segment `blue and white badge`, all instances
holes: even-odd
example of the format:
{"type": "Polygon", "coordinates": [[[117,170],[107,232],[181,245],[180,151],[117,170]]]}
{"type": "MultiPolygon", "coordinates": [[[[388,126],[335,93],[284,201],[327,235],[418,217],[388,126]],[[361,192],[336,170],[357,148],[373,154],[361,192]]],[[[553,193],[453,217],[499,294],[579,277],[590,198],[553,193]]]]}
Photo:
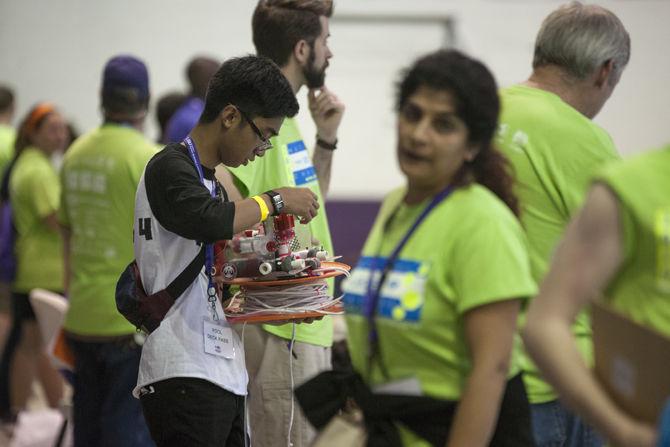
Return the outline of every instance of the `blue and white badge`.
{"type": "Polygon", "coordinates": [[[295,185],[300,186],[317,181],[317,176],[316,171],[313,165],[306,147],[302,139],[288,144],[287,147],[287,151],[289,156],[290,166],[294,177],[295,185]]]}
{"type": "MultiPolygon", "coordinates": [[[[380,299],[376,315],[380,318],[409,323],[416,323],[420,321],[424,304],[424,296],[430,267],[429,263],[403,259],[399,259],[394,264],[394,268],[389,273],[380,293],[380,299]]],[[[349,278],[344,281],[342,287],[345,293],[343,300],[347,313],[363,315],[369,299],[368,288],[371,273],[374,275],[372,279],[372,286],[377,288],[381,276],[381,272],[378,267],[385,265],[387,259],[380,257],[373,257],[363,256],[349,278]]]]}

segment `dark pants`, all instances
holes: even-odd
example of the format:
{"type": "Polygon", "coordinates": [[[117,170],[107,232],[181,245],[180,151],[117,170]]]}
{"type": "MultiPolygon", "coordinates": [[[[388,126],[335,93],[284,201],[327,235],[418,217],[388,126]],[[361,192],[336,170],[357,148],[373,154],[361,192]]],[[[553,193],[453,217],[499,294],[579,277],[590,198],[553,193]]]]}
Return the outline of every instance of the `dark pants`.
{"type": "Polygon", "coordinates": [[[244,397],[236,395],[208,381],[195,378],[174,378],[157,382],[142,388],[140,400],[152,436],[158,447],[174,447],[178,446],[201,447],[244,447],[244,397]]]}
{"type": "Polygon", "coordinates": [[[554,400],[546,403],[531,405],[532,419],[532,427],[537,447],[600,447],[604,445],[604,441],[594,429],[586,424],[582,419],[569,410],[558,400],[554,400]]]}
{"type": "Polygon", "coordinates": [[[74,402],[74,439],[76,447],[116,446],[137,447],[153,446],[141,409],[139,401],[132,396],[132,390],[136,385],[141,349],[130,336],[115,341],[105,342],[91,342],[67,338],[75,357],[74,402]]]}
{"type": "Polygon", "coordinates": [[[10,381],[11,377],[11,367],[14,355],[21,340],[24,321],[35,321],[35,315],[29,300],[28,294],[12,292],[11,299],[11,326],[5,344],[0,361],[0,418],[7,420],[12,420],[15,415],[12,414],[11,401],[10,381]]]}
{"type": "MultiPolygon", "coordinates": [[[[320,431],[342,410],[346,410],[352,400],[359,406],[365,416],[365,426],[368,438],[367,446],[402,447],[402,441],[397,425],[400,424],[410,430],[433,446],[444,446],[447,442],[459,401],[438,399],[427,396],[417,396],[382,394],[373,393],[359,373],[348,371],[326,371],[314,377],[295,389],[296,397],[310,423],[320,431]]],[[[535,447],[531,431],[530,410],[522,377],[519,373],[507,382],[502,399],[497,423],[489,447],[535,447]]]]}

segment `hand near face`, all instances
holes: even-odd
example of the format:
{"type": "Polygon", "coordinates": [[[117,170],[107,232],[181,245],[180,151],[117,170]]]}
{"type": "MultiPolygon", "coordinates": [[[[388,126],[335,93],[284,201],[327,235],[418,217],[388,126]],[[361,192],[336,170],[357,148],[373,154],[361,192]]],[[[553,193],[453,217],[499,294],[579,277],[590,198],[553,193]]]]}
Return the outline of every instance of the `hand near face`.
{"type": "Polygon", "coordinates": [[[308,103],[311,114],[316,126],[318,135],[327,142],[334,142],[337,137],[337,131],[341,122],[345,108],[344,103],[332,92],[325,86],[318,89],[310,89],[308,93],[308,103]]]}

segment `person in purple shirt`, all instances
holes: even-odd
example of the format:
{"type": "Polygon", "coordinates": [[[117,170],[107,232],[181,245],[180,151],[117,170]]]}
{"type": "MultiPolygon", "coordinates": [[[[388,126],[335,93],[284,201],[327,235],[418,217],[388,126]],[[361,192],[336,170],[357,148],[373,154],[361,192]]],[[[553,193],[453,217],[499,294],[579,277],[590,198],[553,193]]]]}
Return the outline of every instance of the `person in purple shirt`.
{"type": "Polygon", "coordinates": [[[205,57],[195,57],[189,63],[186,70],[186,73],[191,89],[189,96],[176,111],[168,121],[163,143],[178,142],[182,141],[189,133],[197,123],[204,108],[204,100],[206,93],[209,80],[219,67],[220,63],[213,59],[205,57]]]}

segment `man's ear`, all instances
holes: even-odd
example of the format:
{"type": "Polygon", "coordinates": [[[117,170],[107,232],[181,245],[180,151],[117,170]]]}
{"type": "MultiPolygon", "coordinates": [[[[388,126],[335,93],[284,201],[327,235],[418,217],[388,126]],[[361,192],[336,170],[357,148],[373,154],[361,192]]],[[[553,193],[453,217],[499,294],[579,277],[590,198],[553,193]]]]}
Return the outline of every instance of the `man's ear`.
{"type": "Polygon", "coordinates": [[[236,122],[239,118],[239,113],[236,107],[228,103],[222,110],[219,115],[219,118],[223,127],[227,129],[231,128],[236,122]]]}
{"type": "Polygon", "coordinates": [[[610,86],[615,79],[610,79],[614,74],[615,69],[614,60],[608,60],[601,65],[598,69],[595,78],[595,87],[602,88],[610,83],[610,86]]]}
{"type": "Polygon", "coordinates": [[[307,41],[301,38],[295,45],[293,51],[293,55],[297,61],[300,65],[304,65],[308,61],[311,49],[311,48],[307,41]]]}

